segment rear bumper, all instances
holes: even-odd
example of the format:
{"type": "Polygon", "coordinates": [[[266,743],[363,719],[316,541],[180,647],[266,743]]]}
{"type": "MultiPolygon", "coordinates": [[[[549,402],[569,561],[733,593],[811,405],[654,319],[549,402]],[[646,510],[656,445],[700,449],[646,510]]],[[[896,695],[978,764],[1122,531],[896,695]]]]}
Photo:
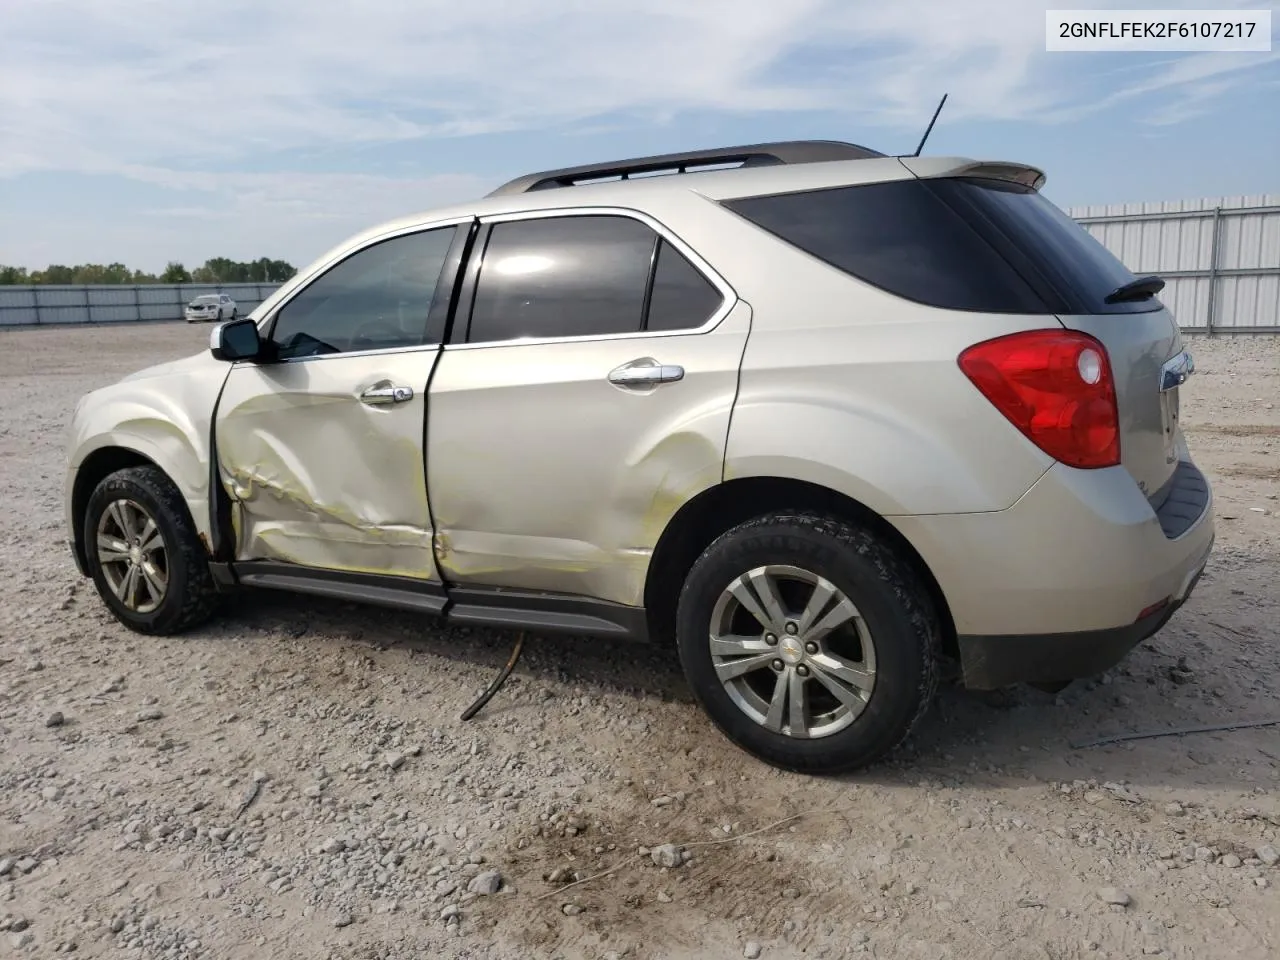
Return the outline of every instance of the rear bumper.
{"type": "Polygon", "coordinates": [[[1208,559],[1214,537],[1211,492],[1202,475],[1189,460],[1179,464],[1177,489],[1168,490],[1158,512],[1122,467],[1083,471],[1055,465],[1010,509],[991,513],[889,518],[918,551],[942,588],[959,639],[967,684],[984,687],[1022,680],[1051,682],[1091,675],[1108,667],[1161,626],[1188,595],[1208,559]]]}
{"type": "Polygon", "coordinates": [[[1159,631],[1186,600],[1198,582],[1203,571],[1203,566],[1192,574],[1182,595],[1163,608],[1125,626],[1099,630],[1030,636],[958,636],[964,686],[980,690],[996,689],[1018,683],[1055,683],[1095,676],[1118,664],[1132,649],[1159,631]]]}

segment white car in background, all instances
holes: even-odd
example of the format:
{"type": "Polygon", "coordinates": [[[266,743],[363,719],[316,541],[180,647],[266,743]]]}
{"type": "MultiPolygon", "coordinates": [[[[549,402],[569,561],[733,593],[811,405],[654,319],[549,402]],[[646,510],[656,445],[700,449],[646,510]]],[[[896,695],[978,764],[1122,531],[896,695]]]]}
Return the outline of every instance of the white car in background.
{"type": "Polygon", "coordinates": [[[185,316],[188,323],[209,321],[236,320],[238,315],[237,305],[232,298],[224,294],[213,294],[197,296],[186,307],[185,316]]]}

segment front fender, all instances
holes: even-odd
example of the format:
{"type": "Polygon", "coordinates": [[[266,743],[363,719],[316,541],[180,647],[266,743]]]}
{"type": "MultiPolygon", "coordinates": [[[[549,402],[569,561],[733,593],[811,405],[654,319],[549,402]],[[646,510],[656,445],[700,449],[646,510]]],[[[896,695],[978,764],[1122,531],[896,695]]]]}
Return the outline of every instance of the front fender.
{"type": "Polygon", "coordinates": [[[199,535],[208,544],[211,531],[209,510],[211,425],[217,398],[230,367],[205,354],[179,363],[166,365],[153,375],[144,373],[88,395],[77,406],[70,430],[65,488],[65,518],[73,541],[79,525],[78,508],[87,494],[82,486],[88,482],[90,491],[102,478],[98,474],[123,453],[143,458],[164,471],[181,493],[199,535]]]}

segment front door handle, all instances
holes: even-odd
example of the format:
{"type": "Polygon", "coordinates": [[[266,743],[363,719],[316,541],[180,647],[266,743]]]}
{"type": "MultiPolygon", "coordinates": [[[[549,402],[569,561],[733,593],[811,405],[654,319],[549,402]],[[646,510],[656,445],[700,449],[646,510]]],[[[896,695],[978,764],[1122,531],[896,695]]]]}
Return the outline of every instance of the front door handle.
{"type": "Polygon", "coordinates": [[[621,386],[642,386],[676,382],[683,379],[685,372],[682,366],[661,364],[653,358],[643,358],[620,366],[611,371],[608,378],[611,383],[621,386]]]}
{"type": "Polygon", "coordinates": [[[411,399],[414,394],[411,387],[393,384],[389,381],[385,380],[377,383],[363,391],[359,396],[360,401],[368,405],[389,405],[403,403],[411,399]]]}

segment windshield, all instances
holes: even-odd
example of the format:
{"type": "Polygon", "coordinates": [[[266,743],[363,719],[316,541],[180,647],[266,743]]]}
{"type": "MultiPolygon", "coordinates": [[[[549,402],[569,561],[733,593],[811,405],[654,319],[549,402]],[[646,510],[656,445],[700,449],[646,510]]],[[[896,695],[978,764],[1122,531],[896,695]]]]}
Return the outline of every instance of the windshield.
{"type": "Polygon", "coordinates": [[[213,305],[218,303],[218,296],[201,296],[196,298],[192,302],[193,305],[213,305]]]}

